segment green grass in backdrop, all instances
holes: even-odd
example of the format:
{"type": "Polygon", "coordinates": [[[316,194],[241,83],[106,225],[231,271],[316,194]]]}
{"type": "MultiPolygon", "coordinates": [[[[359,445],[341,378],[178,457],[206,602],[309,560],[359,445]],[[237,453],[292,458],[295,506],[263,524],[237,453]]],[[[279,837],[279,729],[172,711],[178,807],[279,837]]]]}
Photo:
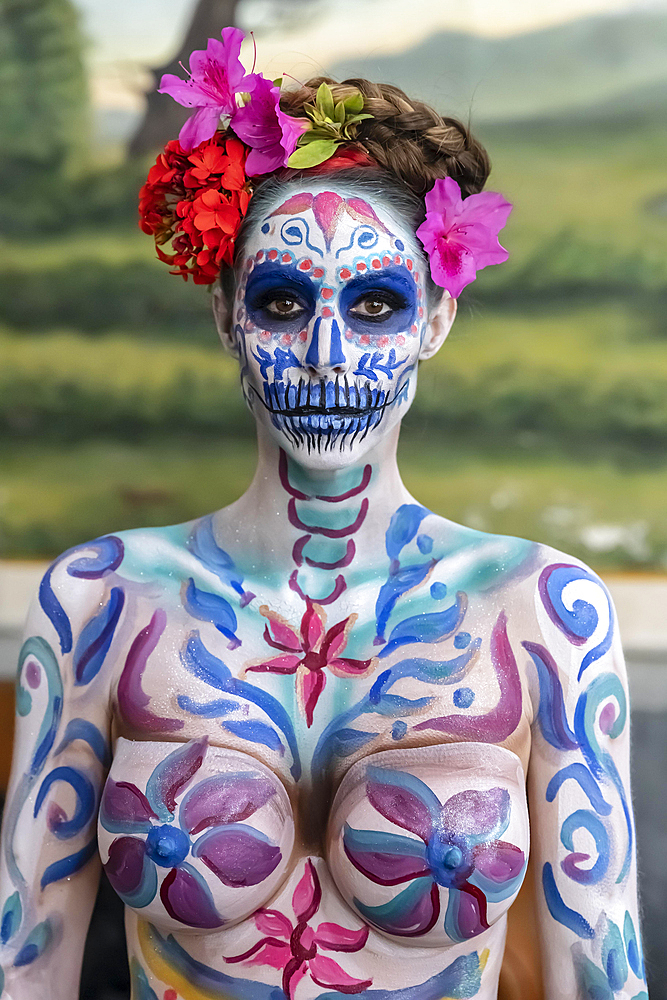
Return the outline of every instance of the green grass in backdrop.
{"type": "MultiPolygon", "coordinates": [[[[509,264],[485,271],[464,294],[450,339],[436,359],[422,367],[416,404],[406,423],[401,466],[410,491],[437,512],[483,529],[540,538],[602,567],[664,568],[667,563],[667,184],[667,129],[647,125],[618,135],[607,129],[569,135],[563,127],[528,134],[486,129],[495,167],[489,187],[503,191],[516,206],[502,240],[512,252],[509,264]]],[[[235,367],[217,345],[206,290],[183,285],[154,260],[151,240],[122,220],[112,226],[0,243],[5,264],[0,279],[0,429],[0,555],[45,556],[97,534],[137,525],[184,520],[226,504],[239,495],[252,474],[251,424],[240,399],[235,367]]]]}

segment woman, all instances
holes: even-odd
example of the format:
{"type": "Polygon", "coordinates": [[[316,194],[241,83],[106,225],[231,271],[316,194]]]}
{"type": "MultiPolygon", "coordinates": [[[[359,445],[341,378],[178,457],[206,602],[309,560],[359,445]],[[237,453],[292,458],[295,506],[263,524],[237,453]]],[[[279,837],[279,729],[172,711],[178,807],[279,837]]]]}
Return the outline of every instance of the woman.
{"type": "Polygon", "coordinates": [[[536,877],[545,997],[646,997],[639,940],[628,768],[627,686],[612,605],[602,582],[581,563],[536,543],[473,531],[435,515],[408,495],[395,464],[399,426],[415,395],[418,364],[441,348],[455,317],[457,296],[479,268],[506,259],[496,237],[510,209],[499,195],[480,193],[490,169],[485,152],[461,124],[385,85],[315,81],[287,93],[239,63],[240,32],[227,28],[204,52],[193,54],[191,79],[164,78],[162,89],[197,111],[154,166],[142,194],[142,223],[176,272],[214,286],[214,313],[223,344],[239,360],[242,392],[256,420],[259,458],[254,482],[235,504],[187,524],[104,537],[62,555],[47,572],[31,615],[19,666],[17,746],[3,832],[3,997],[73,1000],[99,871],[95,827],[99,811],[99,853],[111,883],[124,901],[134,999],[272,999],[356,993],[375,998],[497,997],[508,909],[522,885],[530,848],[536,877]]]}

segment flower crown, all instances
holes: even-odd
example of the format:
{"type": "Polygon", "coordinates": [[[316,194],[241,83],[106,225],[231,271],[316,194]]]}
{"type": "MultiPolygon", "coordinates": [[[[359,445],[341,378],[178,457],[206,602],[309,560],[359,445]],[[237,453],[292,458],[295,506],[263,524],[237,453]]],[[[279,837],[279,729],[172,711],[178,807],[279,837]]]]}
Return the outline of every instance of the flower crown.
{"type": "MultiPolygon", "coordinates": [[[[335,102],[331,86],[321,83],[313,103],[303,105],[304,117],[293,118],[280,110],[281,80],[272,81],[255,72],[247,74],[239,58],[244,32],[229,26],[222,30],[222,41],[209,38],[207,49],[192,52],[188,80],[169,74],[163,76],[159,90],[195,112],[182,127],[178,140],[171,140],[156,160],[140,193],[140,225],[144,232],[154,236],[158,258],[171,266],[173,273],[208,286],[217,280],[221,266],[233,264],[235,241],[252,195],[254,180],[284,168],[325,170],[376,162],[358,146],[357,131],[359,123],[374,116],[364,111],[364,96],[354,87],[344,100],[335,102]],[[171,254],[162,249],[170,243],[171,254]]],[[[497,238],[512,208],[498,193],[483,192],[462,198],[459,184],[452,178],[437,179],[425,198],[426,218],[416,233],[429,257],[432,279],[456,298],[482,267],[506,261],[508,254],[497,238]]]]}

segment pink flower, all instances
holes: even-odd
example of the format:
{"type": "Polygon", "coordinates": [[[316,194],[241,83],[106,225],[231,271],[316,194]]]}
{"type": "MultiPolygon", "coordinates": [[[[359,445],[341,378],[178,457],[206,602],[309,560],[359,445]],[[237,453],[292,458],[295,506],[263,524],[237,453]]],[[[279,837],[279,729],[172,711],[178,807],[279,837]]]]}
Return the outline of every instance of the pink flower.
{"type": "Polygon", "coordinates": [[[498,233],[504,226],[512,207],[499,193],[483,192],[462,199],[459,185],[452,177],[437,180],[425,197],[426,221],[417,230],[417,235],[429,256],[431,273],[434,282],[447,290],[456,299],[465,286],[475,279],[477,271],[489,265],[504,262],[510,255],[498,242],[498,233]]]}
{"type": "Polygon", "coordinates": [[[199,109],[190,117],[181,130],[179,140],[184,150],[188,152],[215,134],[221,116],[231,116],[237,111],[236,94],[251,92],[256,84],[256,74],[247,75],[239,57],[241,44],[245,34],[239,29],[232,27],[222,28],[222,42],[209,38],[206,50],[194,50],[190,57],[190,79],[184,81],[172,74],[164,74],[158,92],[168,94],[183,106],[199,109]]]}
{"type": "Polygon", "coordinates": [[[295,119],[282,112],[279,106],[280,88],[261,75],[257,74],[250,102],[235,112],[231,123],[234,131],[251,149],[246,162],[246,169],[249,176],[253,176],[268,173],[286,164],[289,157],[296,147],[298,139],[308,126],[307,119],[295,119]]]}
{"type": "Polygon", "coordinates": [[[377,661],[373,658],[361,660],[341,656],[347,645],[349,632],[358,618],[356,613],[326,629],[327,615],[321,606],[309,600],[301,620],[299,633],[282,617],[265,606],[260,607],[260,613],[270,620],[264,631],[265,642],[273,648],[281,651],[281,655],[245,666],[246,671],[265,672],[296,675],[296,690],[300,709],[305,715],[308,728],[312,725],[314,709],[326,683],[325,667],[339,677],[363,677],[373,670],[377,661]]]}
{"type": "Polygon", "coordinates": [[[352,953],[362,949],[368,937],[368,927],[352,930],[330,922],[321,923],[314,929],[308,925],[320,906],[321,888],[318,876],[312,861],[307,859],[304,872],[293,893],[292,906],[297,921],[295,925],[283,914],[276,910],[260,909],[254,915],[256,927],[264,936],[243,954],[224,958],[227,963],[244,962],[249,965],[267,965],[282,971],[282,990],[292,1000],[298,983],[307,973],[318,986],[347,994],[359,993],[371,985],[373,980],[360,980],[351,976],[332,958],[319,954],[320,950],[352,953]]]}

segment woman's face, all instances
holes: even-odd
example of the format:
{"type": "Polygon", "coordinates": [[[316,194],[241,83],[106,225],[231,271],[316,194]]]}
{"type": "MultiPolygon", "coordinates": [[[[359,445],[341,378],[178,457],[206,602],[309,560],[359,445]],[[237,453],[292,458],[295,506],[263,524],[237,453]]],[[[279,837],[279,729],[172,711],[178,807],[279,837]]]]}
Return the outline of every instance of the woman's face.
{"type": "Polygon", "coordinates": [[[277,443],[301,464],[315,468],[337,468],[357,461],[391,434],[409,408],[416,389],[418,360],[433,355],[446,335],[455,313],[455,302],[447,298],[434,316],[428,317],[424,265],[416,250],[414,233],[398,221],[384,205],[372,204],[329,181],[305,186],[276,199],[248,234],[244,258],[238,262],[235,300],[225,340],[240,357],[242,387],[247,402],[255,416],[277,443]]]}

